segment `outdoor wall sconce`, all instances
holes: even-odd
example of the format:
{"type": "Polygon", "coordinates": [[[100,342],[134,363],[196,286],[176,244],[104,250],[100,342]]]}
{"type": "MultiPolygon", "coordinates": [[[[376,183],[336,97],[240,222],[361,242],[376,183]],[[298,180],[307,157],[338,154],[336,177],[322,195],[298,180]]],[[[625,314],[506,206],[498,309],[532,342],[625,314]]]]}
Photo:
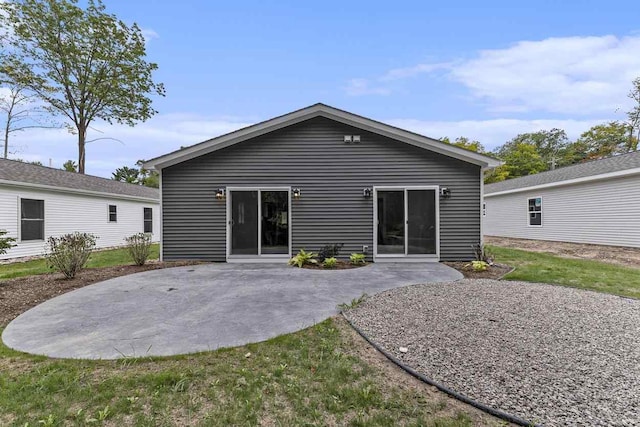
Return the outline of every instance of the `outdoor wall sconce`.
{"type": "Polygon", "coordinates": [[[224,199],[226,192],[227,191],[223,188],[220,188],[216,190],[216,194],[215,195],[216,199],[220,200],[224,199]]]}
{"type": "Polygon", "coordinates": [[[363,191],[363,196],[366,198],[370,198],[372,195],[372,189],[370,188],[364,188],[363,191]]]}
{"type": "Polygon", "coordinates": [[[450,188],[446,187],[444,187],[440,189],[440,197],[447,199],[451,197],[451,192],[450,188]]]}
{"type": "Polygon", "coordinates": [[[298,188],[293,188],[292,190],[292,194],[295,199],[299,199],[301,195],[301,190],[298,188]]]}

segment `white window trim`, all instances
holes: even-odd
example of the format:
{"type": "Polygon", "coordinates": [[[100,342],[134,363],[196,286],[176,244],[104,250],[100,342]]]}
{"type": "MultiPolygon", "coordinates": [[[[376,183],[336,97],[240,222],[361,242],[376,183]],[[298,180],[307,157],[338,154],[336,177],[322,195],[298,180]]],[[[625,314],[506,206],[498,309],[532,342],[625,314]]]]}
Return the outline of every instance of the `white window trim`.
{"type": "Polygon", "coordinates": [[[21,243],[46,242],[46,203],[45,199],[42,199],[30,197],[24,197],[18,196],[17,217],[17,233],[18,237],[17,241],[21,243]],[[22,199],[31,200],[38,200],[43,202],[43,239],[25,240],[22,239],[22,220],[21,216],[22,208],[22,199]]]}
{"type": "Polygon", "coordinates": [[[544,220],[543,211],[543,200],[542,196],[535,196],[531,197],[527,197],[526,207],[527,221],[527,225],[528,227],[539,228],[543,227],[544,220]],[[539,213],[536,211],[529,211],[529,200],[533,200],[540,198],[540,210],[539,212],[541,221],[540,225],[532,225],[530,219],[530,213],[539,213]]]}
{"type": "Polygon", "coordinates": [[[118,208],[117,204],[112,203],[108,203],[107,206],[107,223],[116,223],[119,221],[117,220],[118,214],[118,208]],[[113,206],[116,208],[115,215],[116,215],[116,219],[115,221],[111,221],[110,207],[113,206]]]}

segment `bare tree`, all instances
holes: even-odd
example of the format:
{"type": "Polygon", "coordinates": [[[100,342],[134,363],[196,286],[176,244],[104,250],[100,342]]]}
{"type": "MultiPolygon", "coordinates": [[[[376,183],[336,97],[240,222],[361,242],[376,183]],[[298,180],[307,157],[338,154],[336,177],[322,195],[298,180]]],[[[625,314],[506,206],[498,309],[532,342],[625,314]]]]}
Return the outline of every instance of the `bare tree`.
{"type": "Polygon", "coordinates": [[[7,159],[9,152],[9,140],[12,133],[28,129],[39,128],[55,128],[60,126],[53,123],[46,123],[45,116],[45,111],[41,106],[37,105],[37,97],[27,91],[24,87],[14,84],[10,84],[5,88],[8,89],[8,95],[0,97],[0,110],[4,117],[4,123],[3,132],[4,143],[3,158],[7,159]]]}

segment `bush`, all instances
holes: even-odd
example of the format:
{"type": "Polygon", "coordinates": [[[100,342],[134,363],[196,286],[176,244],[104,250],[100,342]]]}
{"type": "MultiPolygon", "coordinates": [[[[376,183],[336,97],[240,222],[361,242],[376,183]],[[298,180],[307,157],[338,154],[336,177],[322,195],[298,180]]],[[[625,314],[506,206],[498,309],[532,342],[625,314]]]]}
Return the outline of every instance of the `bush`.
{"type": "Polygon", "coordinates": [[[481,243],[477,243],[479,244],[472,245],[472,247],[474,254],[475,261],[481,261],[486,263],[492,265],[495,257],[485,245],[481,243]]]}
{"type": "Polygon", "coordinates": [[[344,244],[340,243],[341,244],[332,244],[323,246],[319,251],[318,254],[319,261],[323,263],[326,258],[334,258],[338,257],[341,250],[344,244]]]}
{"type": "Polygon", "coordinates": [[[307,252],[302,248],[298,253],[298,254],[293,257],[289,260],[289,265],[294,265],[300,268],[307,264],[317,264],[317,260],[314,258],[316,254],[312,252],[307,252]]]}
{"type": "Polygon", "coordinates": [[[5,230],[0,230],[0,254],[5,254],[11,247],[16,246],[12,244],[17,240],[14,238],[8,237],[4,237],[8,232],[5,230]]]}
{"type": "Polygon", "coordinates": [[[477,272],[485,271],[488,269],[489,265],[487,262],[483,261],[472,261],[470,265],[471,265],[472,269],[477,272]]]}
{"type": "Polygon", "coordinates": [[[352,253],[350,256],[350,260],[351,264],[357,265],[360,264],[365,264],[366,260],[366,256],[364,254],[358,253],[352,253]]]}
{"type": "Polygon", "coordinates": [[[76,273],[83,268],[96,245],[96,236],[88,233],[75,232],[58,237],[49,237],[47,241],[47,251],[46,258],[50,267],[64,274],[67,279],[71,279],[75,277],[76,273]]]}
{"type": "Polygon", "coordinates": [[[322,263],[322,265],[326,268],[335,268],[337,264],[337,258],[333,257],[328,257],[327,259],[326,257],[322,263]]]}
{"type": "Polygon", "coordinates": [[[139,233],[125,238],[128,253],[130,257],[135,264],[140,266],[144,265],[149,257],[151,249],[151,243],[152,235],[149,233],[139,233]]]}

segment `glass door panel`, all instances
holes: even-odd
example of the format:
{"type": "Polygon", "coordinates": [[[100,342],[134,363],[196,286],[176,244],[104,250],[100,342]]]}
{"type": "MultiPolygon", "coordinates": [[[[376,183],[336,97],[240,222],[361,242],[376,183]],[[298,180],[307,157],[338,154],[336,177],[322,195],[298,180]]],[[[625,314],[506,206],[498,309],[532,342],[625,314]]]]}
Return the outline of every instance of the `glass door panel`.
{"type": "Polygon", "coordinates": [[[289,195],[288,191],[266,191],[261,191],[261,254],[289,254],[289,225],[288,210],[289,195]]]}
{"type": "Polygon", "coordinates": [[[436,194],[435,190],[407,190],[407,212],[408,236],[407,241],[408,245],[407,250],[408,254],[436,254],[436,194]]]}
{"type": "Polygon", "coordinates": [[[377,254],[405,254],[405,233],[404,190],[382,190],[377,192],[377,213],[378,217],[377,240],[377,254]]]}
{"type": "Polygon", "coordinates": [[[258,255],[258,191],[230,191],[231,203],[231,255],[258,255]]]}

